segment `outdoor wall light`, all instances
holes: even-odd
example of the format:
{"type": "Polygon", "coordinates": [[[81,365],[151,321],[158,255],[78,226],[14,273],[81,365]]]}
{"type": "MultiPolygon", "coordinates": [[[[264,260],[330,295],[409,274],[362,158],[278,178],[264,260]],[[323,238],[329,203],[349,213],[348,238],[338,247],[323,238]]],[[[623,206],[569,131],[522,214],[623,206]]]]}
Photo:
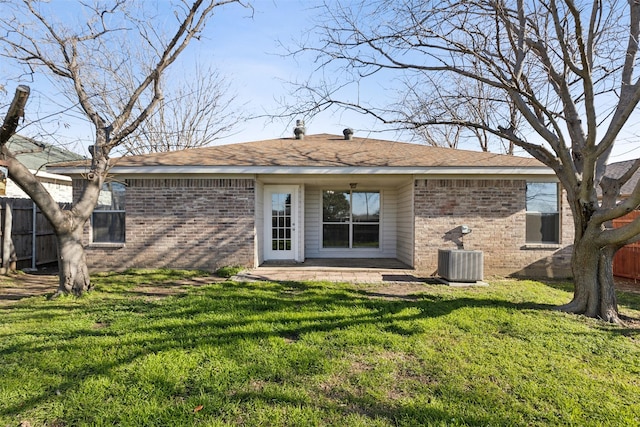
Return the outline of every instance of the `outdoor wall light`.
{"type": "Polygon", "coordinates": [[[357,183],[350,183],[349,185],[351,189],[356,189],[357,185],[357,183]]]}

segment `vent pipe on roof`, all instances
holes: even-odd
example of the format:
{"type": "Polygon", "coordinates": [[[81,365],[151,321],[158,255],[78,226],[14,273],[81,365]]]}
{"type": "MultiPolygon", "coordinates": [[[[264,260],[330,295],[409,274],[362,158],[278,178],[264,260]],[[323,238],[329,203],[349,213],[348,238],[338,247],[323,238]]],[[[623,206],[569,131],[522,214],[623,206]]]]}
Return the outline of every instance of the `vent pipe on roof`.
{"type": "Polygon", "coordinates": [[[354,132],[353,131],[351,128],[345,128],[343,131],[344,139],[347,140],[352,140],[354,132]]]}
{"type": "Polygon", "coordinates": [[[296,139],[300,140],[304,139],[305,131],[306,133],[305,125],[303,120],[297,120],[296,122],[296,126],[294,129],[295,140],[296,139]]]}

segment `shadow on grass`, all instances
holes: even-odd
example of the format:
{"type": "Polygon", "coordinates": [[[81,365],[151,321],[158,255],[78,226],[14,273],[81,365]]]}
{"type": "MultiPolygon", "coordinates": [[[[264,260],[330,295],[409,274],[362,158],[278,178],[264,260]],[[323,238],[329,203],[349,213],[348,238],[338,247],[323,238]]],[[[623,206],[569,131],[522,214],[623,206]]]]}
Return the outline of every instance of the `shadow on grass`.
{"type": "Polygon", "coordinates": [[[618,291],[617,294],[618,304],[623,305],[635,310],[640,310],[640,294],[634,292],[630,292],[618,291]]]}
{"type": "MultiPolygon", "coordinates": [[[[24,360],[21,369],[37,371],[51,377],[62,377],[61,381],[17,402],[0,405],[0,415],[16,416],[29,409],[76,389],[89,378],[114,375],[114,371],[148,355],[179,349],[187,351],[203,346],[212,346],[228,352],[231,359],[235,348],[248,341],[278,338],[295,342],[306,334],[319,332],[336,333],[355,327],[371,325],[383,332],[408,336],[419,332],[399,327],[398,323],[445,316],[459,309],[502,308],[509,310],[548,310],[554,306],[527,302],[517,303],[483,296],[475,297],[426,293],[388,300],[389,295],[371,290],[360,290],[334,285],[299,282],[267,283],[222,282],[194,289],[187,293],[156,301],[147,301],[129,287],[140,282],[132,277],[129,285],[103,291],[108,298],[100,299],[96,296],[46,303],[30,311],[24,309],[13,319],[34,322],[57,322],[64,323],[65,319],[76,319],[72,327],[16,332],[29,338],[13,340],[8,344],[0,346],[0,358],[7,360],[24,360]],[[96,347],[90,350],[110,354],[108,359],[87,359],[67,365],[47,366],[44,354],[50,351],[77,356],[88,350],[84,347],[85,339],[92,339],[96,347]],[[119,346],[118,351],[110,351],[114,345],[119,346]]],[[[451,415],[433,408],[408,405],[395,406],[346,395],[338,397],[350,405],[341,411],[375,417],[383,417],[391,421],[412,418],[434,422],[451,420],[451,415]]],[[[300,366],[284,366],[294,374],[303,376],[323,367],[322,354],[318,354],[309,362],[300,366]]],[[[235,399],[259,398],[271,401],[279,396],[236,393],[235,399]]],[[[496,423],[496,419],[484,420],[470,417],[462,422],[470,424],[496,423]]],[[[501,420],[506,426],[511,420],[501,420]]]]}
{"type": "Polygon", "coordinates": [[[573,292],[574,288],[573,282],[569,282],[565,280],[544,280],[539,283],[543,283],[547,286],[554,289],[559,290],[566,292],[573,292]]]}
{"type": "MultiPolygon", "coordinates": [[[[619,304],[627,306],[632,309],[636,310],[640,310],[640,285],[637,290],[632,288],[628,285],[618,283],[618,278],[616,278],[616,293],[619,304]]],[[[546,280],[541,282],[542,283],[551,288],[563,291],[570,293],[574,293],[574,285],[572,282],[562,281],[546,280]]]]}
{"type": "MultiPolygon", "coordinates": [[[[344,417],[356,414],[371,420],[385,419],[393,425],[407,425],[414,426],[431,425],[435,422],[439,425],[458,425],[475,426],[498,425],[514,425],[513,420],[507,417],[492,416],[491,418],[471,415],[455,416],[444,410],[428,405],[410,402],[391,404],[378,401],[372,398],[345,391],[325,390],[323,397],[327,403],[325,409],[344,417]]],[[[270,389],[240,392],[233,396],[240,401],[259,401],[266,405],[276,402],[289,404],[295,407],[299,407],[310,404],[303,399],[270,389]]],[[[469,400],[469,396],[459,395],[460,400],[469,400]]],[[[342,425],[343,423],[328,423],[332,425],[342,425]]]]}
{"type": "MultiPolygon", "coordinates": [[[[626,336],[635,336],[640,335],[640,316],[631,316],[625,312],[624,308],[636,311],[640,311],[640,292],[634,288],[630,288],[627,286],[620,286],[617,280],[621,278],[616,278],[616,295],[619,309],[622,308],[620,318],[626,325],[633,325],[630,327],[614,327],[610,332],[626,336]]],[[[574,285],[572,282],[547,280],[542,283],[551,288],[570,293],[574,293],[574,285]]]]}

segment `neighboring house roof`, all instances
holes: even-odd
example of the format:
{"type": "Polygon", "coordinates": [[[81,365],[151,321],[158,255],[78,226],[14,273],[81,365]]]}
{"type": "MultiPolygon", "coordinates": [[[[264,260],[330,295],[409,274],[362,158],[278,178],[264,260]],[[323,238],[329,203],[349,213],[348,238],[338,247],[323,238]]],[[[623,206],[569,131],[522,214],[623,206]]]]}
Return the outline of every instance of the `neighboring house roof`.
{"type": "Polygon", "coordinates": [[[48,164],[69,161],[75,161],[85,159],[85,157],[62,148],[18,135],[13,135],[10,139],[7,145],[8,149],[14,154],[21,163],[31,170],[38,170],[44,167],[48,164]]]}
{"type": "MultiPolygon", "coordinates": [[[[204,172],[211,171],[234,173],[324,173],[333,171],[347,173],[353,172],[370,173],[385,171],[389,173],[420,173],[427,169],[466,168],[470,170],[492,168],[508,170],[512,173],[521,173],[525,169],[533,173],[553,174],[551,170],[535,159],[482,152],[459,150],[368,138],[355,137],[349,141],[340,136],[326,134],[306,135],[304,139],[286,138],[215,146],[178,151],[116,158],[111,160],[112,173],[204,172]]],[[[55,170],[60,173],[80,173],[87,169],[88,162],[69,162],[55,165],[55,170]]]]}
{"type": "MultiPolygon", "coordinates": [[[[607,176],[616,179],[621,177],[624,173],[628,171],[636,160],[629,160],[613,163],[608,165],[605,174],[607,176]]],[[[627,197],[630,195],[640,179],[640,169],[634,173],[634,174],[622,187],[620,191],[620,197],[627,197]]],[[[598,188],[598,194],[600,194],[600,188],[598,188]]]]}
{"type": "MultiPolygon", "coordinates": [[[[69,176],[56,174],[46,171],[47,165],[56,162],[84,159],[84,157],[59,147],[37,141],[18,135],[13,135],[7,143],[9,149],[21,163],[31,170],[55,200],[62,203],[68,203],[72,202],[72,182],[69,176]]],[[[27,198],[29,197],[9,176],[4,193],[5,197],[12,198],[27,198]]]]}

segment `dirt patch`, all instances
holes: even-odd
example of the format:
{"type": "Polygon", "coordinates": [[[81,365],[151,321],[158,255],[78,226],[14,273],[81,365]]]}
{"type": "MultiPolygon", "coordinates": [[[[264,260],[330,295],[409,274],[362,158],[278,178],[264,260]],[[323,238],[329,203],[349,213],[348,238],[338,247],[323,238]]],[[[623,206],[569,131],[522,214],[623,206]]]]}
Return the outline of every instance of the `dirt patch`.
{"type": "Polygon", "coordinates": [[[20,273],[7,276],[0,276],[0,306],[9,304],[27,297],[50,295],[54,293],[57,288],[59,283],[57,275],[44,275],[20,273]]]}
{"type": "Polygon", "coordinates": [[[129,292],[134,294],[146,297],[148,299],[157,299],[186,292],[188,289],[226,280],[216,276],[202,276],[173,282],[158,284],[142,284],[137,286],[129,292]]]}
{"type": "MultiPolygon", "coordinates": [[[[22,299],[37,296],[51,296],[56,290],[59,284],[59,280],[57,275],[45,274],[37,274],[18,273],[5,276],[0,276],[0,307],[22,299]]],[[[225,280],[215,276],[205,276],[182,280],[175,282],[159,284],[143,284],[138,286],[131,290],[132,294],[148,297],[150,299],[160,298],[185,292],[191,288],[225,280]]]]}
{"type": "Polygon", "coordinates": [[[640,280],[635,279],[631,279],[620,277],[615,277],[615,283],[616,289],[626,292],[637,293],[635,294],[640,294],[640,280]]]}
{"type": "MultiPolygon", "coordinates": [[[[18,273],[10,276],[0,276],[0,307],[22,299],[35,296],[51,296],[58,287],[58,276],[37,274],[18,273]]],[[[157,284],[142,284],[135,287],[130,292],[135,295],[141,296],[151,300],[179,294],[187,291],[188,289],[226,280],[216,276],[204,276],[167,283],[157,284]]],[[[420,297],[413,295],[424,290],[424,284],[418,283],[389,282],[382,285],[377,285],[373,287],[367,287],[363,289],[368,296],[389,299],[398,299],[413,300],[420,297]]]]}
{"type": "Polygon", "coordinates": [[[421,297],[417,294],[425,291],[425,283],[410,283],[394,282],[392,283],[385,283],[382,285],[377,285],[373,287],[365,287],[364,290],[369,297],[393,300],[416,300],[421,297]]]}

